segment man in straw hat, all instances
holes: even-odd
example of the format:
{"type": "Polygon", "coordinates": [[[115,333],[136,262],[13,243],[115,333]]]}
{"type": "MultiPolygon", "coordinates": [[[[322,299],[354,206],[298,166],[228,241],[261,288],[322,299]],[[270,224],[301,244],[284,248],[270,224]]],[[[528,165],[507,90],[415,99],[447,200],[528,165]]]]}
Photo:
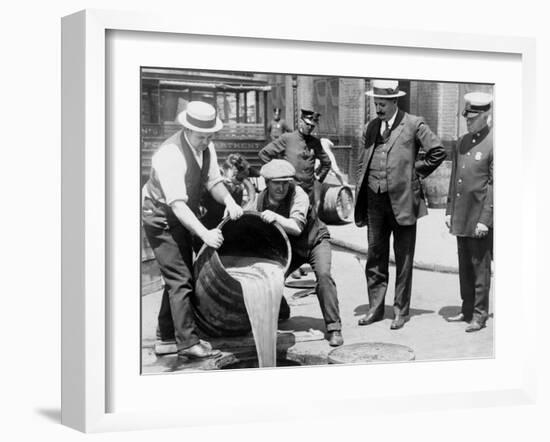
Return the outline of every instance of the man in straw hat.
{"type": "Polygon", "coordinates": [[[199,201],[204,190],[208,190],[217,201],[224,204],[231,219],[238,219],[243,212],[233,199],[223,184],[218,165],[216,152],[211,141],[212,135],[224,126],[212,106],[202,101],[189,102],[186,109],[177,116],[183,128],[164,142],[153,156],[150,177],[142,190],[142,219],[145,232],[159,265],[165,284],[158,320],[158,353],[175,341],[179,356],[190,358],[204,358],[216,355],[219,351],[213,350],[208,342],[198,339],[191,301],[191,297],[194,288],[192,262],[192,235],[199,237],[206,245],[217,249],[222,245],[223,237],[219,229],[207,229],[198,219],[199,201]]]}
{"type": "Polygon", "coordinates": [[[366,125],[363,134],[363,152],[359,170],[358,189],[355,208],[355,221],[358,226],[368,226],[368,249],[365,273],[368,287],[369,309],[366,315],[358,321],[359,325],[367,325],[383,319],[385,300],[389,276],[389,260],[390,238],[392,233],[396,266],[396,279],[394,303],[394,317],[390,329],[400,329],[408,319],[411,294],[413,262],[416,238],[416,219],[428,214],[420,181],[434,171],[445,158],[445,152],[438,137],[433,133],[423,119],[400,110],[397,103],[398,98],[405,95],[396,80],[372,80],[372,89],[365,93],[374,99],[377,117],[366,125]],[[425,153],[421,160],[418,155],[420,147],[425,153]]]}
{"type": "Polygon", "coordinates": [[[459,139],[453,153],[453,162],[449,188],[446,215],[446,223],[453,235],[457,236],[460,290],[462,302],[461,312],[455,316],[446,319],[451,322],[469,322],[465,332],[476,332],[485,327],[488,315],[493,239],[493,136],[488,124],[492,103],[492,95],[480,92],[474,92],[464,95],[465,107],[462,114],[466,121],[468,132],[459,139]]]}
{"type": "MultiPolygon", "coordinates": [[[[260,172],[266,181],[267,187],[258,195],[256,207],[264,221],[270,223],[278,223],[288,234],[292,250],[292,258],[288,273],[295,271],[301,264],[309,263],[312,267],[317,279],[317,294],[328,334],[329,346],[339,346],[343,344],[336,286],[331,274],[331,247],[329,241],[330,236],[327,228],[317,217],[313,217],[309,199],[304,190],[294,183],[295,169],[290,162],[280,159],[274,159],[263,166],[260,172]]],[[[287,318],[290,314],[289,307],[283,297],[279,318],[287,318]]]]}

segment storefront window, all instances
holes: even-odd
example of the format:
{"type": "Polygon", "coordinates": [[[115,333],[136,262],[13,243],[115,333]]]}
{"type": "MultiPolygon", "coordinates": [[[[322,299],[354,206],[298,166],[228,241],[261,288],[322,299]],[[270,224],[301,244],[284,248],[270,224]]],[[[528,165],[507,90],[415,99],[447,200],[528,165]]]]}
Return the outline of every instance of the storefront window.
{"type": "Polygon", "coordinates": [[[217,108],[220,119],[225,123],[237,123],[237,102],[235,93],[225,92],[218,92],[216,96],[217,96],[217,108]]]}
{"type": "Polygon", "coordinates": [[[149,87],[142,90],[142,121],[147,124],[160,124],[176,122],[178,114],[186,109],[188,102],[196,100],[206,102],[216,107],[220,119],[226,124],[245,123],[257,124],[264,122],[264,94],[255,91],[237,92],[218,90],[203,90],[192,88],[167,88],[149,87]]]}

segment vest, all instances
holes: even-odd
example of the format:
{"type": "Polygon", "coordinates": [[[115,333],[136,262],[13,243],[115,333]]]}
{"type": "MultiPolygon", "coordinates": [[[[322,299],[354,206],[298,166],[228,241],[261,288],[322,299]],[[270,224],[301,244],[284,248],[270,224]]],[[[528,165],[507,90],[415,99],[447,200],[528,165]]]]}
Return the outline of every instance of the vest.
{"type": "MultiPolygon", "coordinates": [[[[181,132],[178,146],[180,151],[184,157],[187,167],[185,175],[185,181],[188,198],[187,205],[197,217],[199,213],[199,205],[203,194],[206,188],[206,184],[208,180],[208,174],[210,166],[210,153],[208,148],[203,153],[203,161],[202,168],[200,168],[185,138],[183,130],[181,132]]],[[[152,167],[150,178],[146,184],[149,195],[152,196],[156,203],[165,203],[165,197],[155,170],[152,167]]]]}
{"type": "MultiPolygon", "coordinates": [[[[303,230],[299,236],[288,235],[293,253],[305,260],[308,256],[311,249],[324,238],[330,238],[329,232],[325,225],[316,217],[312,216],[311,205],[306,218],[306,223],[303,230]]],[[[269,204],[268,195],[268,190],[266,189],[258,196],[257,211],[270,210],[287,218],[289,218],[292,201],[295,191],[295,184],[291,184],[287,195],[278,207],[274,207],[269,204]]]]}
{"type": "Polygon", "coordinates": [[[387,157],[388,147],[381,135],[378,130],[375,142],[375,148],[370,165],[368,177],[368,186],[376,193],[384,193],[388,191],[387,180],[387,157]]]}
{"type": "MultiPolygon", "coordinates": [[[[388,191],[387,178],[387,160],[388,148],[380,133],[382,122],[380,119],[378,124],[373,124],[372,129],[367,133],[365,147],[372,145],[374,141],[374,150],[368,172],[368,186],[376,193],[384,193],[388,191]]],[[[400,123],[404,116],[404,112],[398,109],[397,114],[391,127],[390,131],[399,126],[400,123]]]]}

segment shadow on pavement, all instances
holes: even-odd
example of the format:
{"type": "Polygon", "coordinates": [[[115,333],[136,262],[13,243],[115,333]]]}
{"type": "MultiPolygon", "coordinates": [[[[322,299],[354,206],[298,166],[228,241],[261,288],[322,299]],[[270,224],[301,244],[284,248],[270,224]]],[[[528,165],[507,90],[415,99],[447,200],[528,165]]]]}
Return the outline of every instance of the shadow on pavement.
{"type": "Polygon", "coordinates": [[[287,321],[279,323],[278,330],[285,331],[308,331],[311,329],[325,331],[325,324],[323,319],[311,317],[303,316],[291,316],[287,321]]]}
{"type": "Polygon", "coordinates": [[[444,306],[439,310],[438,314],[444,318],[445,319],[449,317],[458,315],[461,311],[461,306],[444,306]]]}
{"type": "MultiPolygon", "coordinates": [[[[438,312],[439,315],[445,319],[449,317],[458,315],[461,311],[461,306],[459,305],[457,306],[445,306],[441,308],[438,312]]],[[[493,319],[493,313],[490,313],[488,317],[493,319]]]]}
{"type": "MultiPolygon", "coordinates": [[[[434,310],[418,309],[410,308],[409,313],[409,317],[411,317],[426,314],[434,313],[434,310]]],[[[369,304],[364,304],[355,308],[354,311],[355,316],[361,316],[367,314],[369,308],[369,304]]],[[[384,318],[393,318],[394,314],[392,305],[385,305],[384,314],[384,318]]]]}

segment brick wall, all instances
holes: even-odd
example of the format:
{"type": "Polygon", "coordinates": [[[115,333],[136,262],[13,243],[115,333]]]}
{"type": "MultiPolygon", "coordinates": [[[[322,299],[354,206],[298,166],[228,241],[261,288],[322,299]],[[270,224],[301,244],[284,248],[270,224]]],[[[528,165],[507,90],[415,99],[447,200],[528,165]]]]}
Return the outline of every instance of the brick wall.
{"type": "Polygon", "coordinates": [[[345,78],[339,80],[339,101],[338,138],[338,144],[343,145],[351,145],[352,149],[351,154],[351,170],[343,170],[349,175],[351,183],[355,183],[356,171],[358,161],[362,131],[365,121],[365,83],[363,79],[357,79],[345,78]]]}
{"type": "Polygon", "coordinates": [[[459,85],[455,83],[442,83],[440,86],[439,109],[439,120],[440,124],[437,128],[437,133],[441,139],[456,139],[458,127],[458,118],[459,114],[458,107],[458,101],[459,85]]]}
{"type": "Polygon", "coordinates": [[[314,77],[308,76],[298,76],[297,95],[298,93],[298,111],[301,109],[313,109],[314,81],[314,77]]]}
{"type": "Polygon", "coordinates": [[[411,81],[410,92],[410,113],[414,115],[419,115],[418,104],[418,82],[414,81],[411,81]]]}
{"type": "Polygon", "coordinates": [[[437,133],[437,128],[439,123],[440,83],[430,82],[418,82],[417,87],[417,97],[416,95],[417,103],[416,107],[417,109],[417,115],[422,116],[433,131],[437,133]]]}

